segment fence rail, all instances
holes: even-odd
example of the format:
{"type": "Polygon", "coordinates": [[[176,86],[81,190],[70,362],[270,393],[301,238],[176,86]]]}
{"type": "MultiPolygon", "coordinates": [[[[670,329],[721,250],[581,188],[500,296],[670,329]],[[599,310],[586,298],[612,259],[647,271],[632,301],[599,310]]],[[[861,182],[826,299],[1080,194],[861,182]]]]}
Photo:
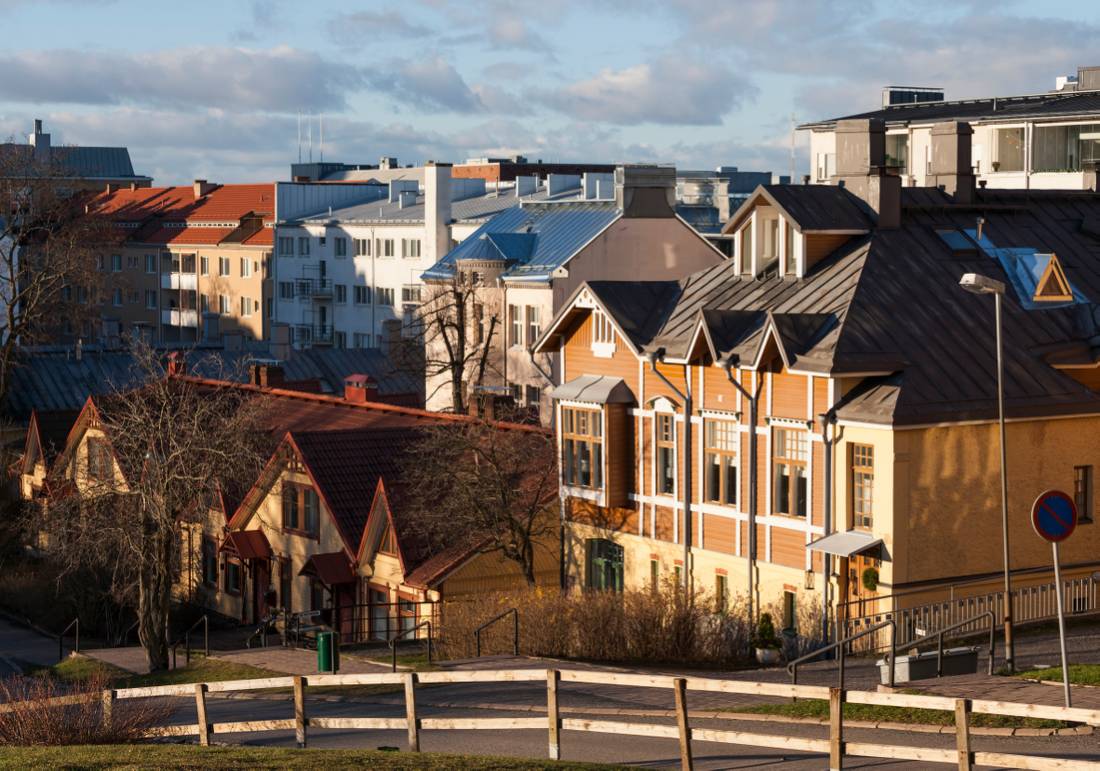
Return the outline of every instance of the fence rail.
{"type": "Polygon", "coordinates": [[[914,760],[919,762],[956,764],[961,770],[980,765],[1039,770],[1071,768],[1100,771],[1100,762],[971,750],[969,732],[971,714],[1025,717],[1100,725],[1100,710],[898,693],[863,692],[818,686],[585,670],[486,670],[412,673],[330,674],[132,688],[53,698],[37,702],[0,703],[0,713],[44,705],[57,706],[99,701],[108,715],[116,700],[159,697],[194,697],[197,723],[161,726],[148,730],[147,737],[196,736],[200,744],[208,745],[212,734],[294,730],[298,747],[307,746],[309,729],[406,730],[408,750],[419,751],[419,733],[423,730],[548,730],[548,757],[560,760],[563,730],[678,739],[683,769],[693,768],[692,740],[829,754],[829,768],[842,769],[845,756],[914,760]],[[830,708],[829,738],[811,738],[690,726],[687,694],[692,691],[829,700],[830,708]],[[417,717],[416,686],[486,682],[546,682],[547,717],[487,718],[417,717]],[[956,748],[952,750],[910,746],[845,742],[843,708],[845,703],[950,711],[956,715],[956,748]],[[675,697],[676,725],[560,717],[559,686],[561,682],[671,689],[675,697]],[[406,714],[405,718],[309,717],[305,698],[310,686],[404,685],[406,714]],[[215,723],[207,720],[206,701],[207,694],[277,688],[293,689],[293,718],[215,723]]]}

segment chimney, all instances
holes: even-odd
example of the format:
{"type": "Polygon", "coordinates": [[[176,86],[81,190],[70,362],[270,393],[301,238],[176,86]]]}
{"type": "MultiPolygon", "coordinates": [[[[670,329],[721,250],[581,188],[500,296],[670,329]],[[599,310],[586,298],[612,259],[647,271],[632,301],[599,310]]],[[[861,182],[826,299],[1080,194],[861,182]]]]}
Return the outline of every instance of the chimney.
{"type": "Polygon", "coordinates": [[[615,186],[615,200],[625,218],[669,218],[675,216],[676,168],[668,166],[642,165],[625,165],[616,167],[614,174],[615,186]]]}
{"type": "Polygon", "coordinates": [[[971,151],[973,130],[968,122],[950,121],[934,124],[931,131],[931,172],[927,179],[927,185],[933,187],[942,186],[945,192],[952,195],[957,203],[970,203],[974,202],[975,186],[975,178],[972,170],[971,151]]]}
{"type": "Polygon", "coordinates": [[[252,385],[267,388],[277,388],[282,387],[285,383],[285,375],[282,367],[275,363],[271,362],[257,362],[249,365],[249,381],[252,385]]]}
{"type": "Polygon", "coordinates": [[[900,226],[901,212],[901,178],[895,174],[889,174],[885,164],[885,123],[877,119],[853,119],[837,121],[836,129],[836,175],[830,180],[860,198],[877,214],[877,228],[893,228],[900,226]]]}
{"type": "Polygon", "coordinates": [[[364,374],[353,374],[346,377],[344,381],[344,400],[350,403],[364,404],[370,401],[377,401],[378,387],[377,383],[371,376],[364,374]]]}
{"type": "Polygon", "coordinates": [[[51,154],[51,135],[42,131],[43,124],[41,119],[34,119],[34,131],[29,138],[29,143],[34,149],[34,158],[36,162],[43,163],[49,163],[51,154]]]}
{"type": "Polygon", "coordinates": [[[105,190],[107,195],[111,195],[121,189],[121,185],[117,183],[107,183],[105,190]]]}
{"type": "Polygon", "coordinates": [[[442,258],[449,250],[451,237],[450,224],[452,219],[451,198],[451,163],[432,163],[424,166],[425,212],[425,228],[428,232],[427,247],[425,257],[434,262],[442,258]]]}
{"type": "Polygon", "coordinates": [[[196,179],[193,184],[194,196],[197,199],[203,197],[213,190],[217,186],[204,179],[196,179]]]}
{"type": "Polygon", "coordinates": [[[186,374],[186,363],[182,353],[179,351],[172,351],[167,356],[167,364],[166,369],[168,376],[179,376],[186,374]]]}

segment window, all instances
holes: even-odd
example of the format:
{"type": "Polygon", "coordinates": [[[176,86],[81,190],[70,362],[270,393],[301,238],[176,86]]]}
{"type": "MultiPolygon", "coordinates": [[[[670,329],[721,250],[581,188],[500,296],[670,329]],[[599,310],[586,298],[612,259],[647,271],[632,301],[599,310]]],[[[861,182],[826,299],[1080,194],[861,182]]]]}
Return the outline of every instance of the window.
{"type": "Polygon", "coordinates": [[[539,306],[526,306],[527,337],[528,345],[533,345],[538,339],[541,333],[540,310],[539,306]]]}
{"type": "Polygon", "coordinates": [[[283,517],[283,525],[284,529],[302,532],[315,536],[318,534],[318,523],[319,501],[317,494],[312,488],[288,483],[284,483],[282,495],[283,517]]]}
{"type": "Polygon", "coordinates": [[[603,312],[597,311],[593,315],[593,343],[600,344],[608,344],[615,342],[614,330],[613,326],[609,318],[603,312]]]}
{"type": "Polygon", "coordinates": [[[738,498],[738,447],[739,437],[736,422],[723,420],[707,420],[705,427],[705,493],[707,501],[730,505],[736,505],[738,498]]]}
{"type": "Polygon", "coordinates": [[[346,257],[347,255],[347,239],[343,237],[336,237],[334,240],[334,255],[339,258],[346,257]]]}
{"type": "Polygon", "coordinates": [[[225,569],[224,590],[230,594],[240,594],[241,590],[241,564],[239,559],[226,557],[225,569]]]}
{"type": "Polygon", "coordinates": [[[240,260],[240,276],[246,278],[251,277],[252,273],[252,263],[250,259],[242,257],[240,260]]]}
{"type": "Polygon", "coordinates": [[[783,630],[796,630],[797,626],[796,595],[794,592],[784,591],[783,606],[783,630]]]}
{"type": "Polygon", "coordinates": [[[294,282],[282,281],[279,284],[279,295],[280,299],[293,299],[294,295],[294,282]]]}
{"type": "Polygon", "coordinates": [[[369,287],[363,286],[354,286],[354,302],[361,305],[370,303],[370,294],[369,287]]]}
{"type": "Polygon", "coordinates": [[[808,444],[805,432],[791,429],[776,429],[774,433],[773,462],[773,474],[774,484],[773,507],[775,513],[804,517],[807,513],[807,488],[806,467],[808,444]]]}
{"type": "Polygon", "coordinates": [[[402,239],[402,257],[409,258],[419,258],[421,255],[421,239],[402,239]]]}
{"type": "Polygon", "coordinates": [[[217,571],[218,567],[217,546],[216,542],[211,538],[203,536],[201,544],[201,577],[202,583],[208,586],[216,586],[217,582],[217,571]]]}
{"type": "Polygon", "coordinates": [[[253,312],[253,305],[252,298],[244,297],[240,297],[240,304],[241,308],[240,312],[241,316],[251,316],[253,312]]]}
{"type": "Polygon", "coordinates": [[[380,542],[379,549],[379,553],[395,556],[398,554],[396,538],[393,529],[387,525],[380,542]]]}
{"type": "Polygon", "coordinates": [[[566,485],[594,488],[602,488],[602,413],[598,410],[567,407],[563,407],[561,432],[563,449],[562,471],[566,485]]]}
{"type": "Polygon", "coordinates": [[[622,547],[607,539],[588,539],[586,543],[586,559],[587,587],[594,590],[619,592],[623,592],[624,552],[622,547]]]}
{"type": "Polygon", "coordinates": [[[788,220],[785,227],[784,246],[784,273],[789,276],[793,276],[797,275],[797,258],[794,248],[794,229],[788,220]]]}
{"type": "Polygon", "coordinates": [[[137,269],[138,265],[138,259],[137,255],[127,255],[127,269],[137,269]]]}
{"type": "Polygon", "coordinates": [[[96,263],[96,271],[104,271],[104,255],[96,255],[95,259],[96,263]]]}
{"type": "Polygon", "coordinates": [[[209,297],[205,294],[199,295],[200,305],[201,311],[204,313],[209,312],[210,305],[210,301],[209,297]]]}
{"type": "Polygon", "coordinates": [[[154,290],[145,290],[145,307],[148,309],[157,309],[157,292],[154,290]]]}
{"type": "Polygon", "coordinates": [[[830,179],[835,172],[836,160],[836,153],[818,153],[816,166],[817,174],[817,181],[826,181],[830,179]]]}
{"type": "Polygon", "coordinates": [[[121,272],[122,268],[122,256],[118,254],[111,255],[111,268],[112,272],[121,272]]]}
{"type": "Polygon", "coordinates": [[[873,525],[873,447],[868,445],[854,444],[850,446],[850,460],[852,511],[853,526],[862,529],[871,529],[873,525]]]}
{"type": "Polygon", "coordinates": [[[394,239],[385,239],[380,241],[379,256],[386,257],[393,257],[395,253],[394,250],[394,239]]]}
{"type": "Polygon", "coordinates": [[[294,238],[282,236],[278,238],[278,251],[279,255],[294,256],[294,238]]]}
{"type": "Polygon", "coordinates": [[[319,245],[321,246],[325,246],[326,244],[326,240],[327,240],[325,235],[322,235],[318,237],[319,245]]]}
{"type": "Polygon", "coordinates": [[[529,407],[533,407],[537,409],[541,401],[541,391],[538,386],[529,385],[525,385],[525,402],[529,407]]]}
{"type": "Polygon", "coordinates": [[[205,276],[209,276],[209,258],[206,256],[202,256],[200,260],[201,275],[205,276]]]}
{"type": "Polygon", "coordinates": [[[480,345],[484,342],[486,333],[486,323],[484,311],[484,305],[480,303],[474,303],[472,308],[473,312],[475,337],[475,344],[480,345]]]}
{"type": "Polygon", "coordinates": [[[319,580],[310,578],[310,610],[315,611],[319,611],[325,609],[325,590],[324,586],[319,580]]]}
{"type": "Polygon", "coordinates": [[[371,256],[371,239],[354,239],[355,256],[371,256]]]}
{"type": "Polygon", "coordinates": [[[342,284],[334,284],[334,299],[336,303],[346,303],[347,299],[347,286],[342,284]]]}
{"type": "Polygon", "coordinates": [[[723,613],[727,612],[729,602],[728,575],[724,573],[717,573],[715,579],[715,612],[719,613],[723,613]]]}
{"type": "Polygon", "coordinates": [[[907,134],[888,134],[885,138],[885,162],[886,166],[899,168],[903,172],[907,169],[908,147],[908,138],[907,134]]]}
{"type": "Polygon", "coordinates": [[[510,304],[508,306],[508,316],[510,336],[508,341],[510,346],[523,346],[523,322],[521,310],[521,306],[510,304]]]}
{"type": "Polygon", "coordinates": [[[993,165],[994,172],[1016,172],[1024,170],[1024,127],[996,129],[993,165]]]}
{"type": "Polygon", "coordinates": [[[659,560],[655,558],[650,558],[650,589],[655,592],[659,589],[660,573],[660,565],[659,560]]]}
{"type": "Polygon", "coordinates": [[[110,481],[113,476],[113,462],[108,443],[104,439],[97,437],[90,437],[87,442],[87,454],[88,476],[99,481],[110,481]]]}
{"type": "Polygon", "coordinates": [[[112,301],[113,305],[117,307],[123,305],[123,293],[121,288],[114,288],[112,291],[112,301]]]}
{"type": "Polygon", "coordinates": [[[751,219],[750,222],[744,226],[740,232],[739,244],[740,248],[741,266],[742,273],[749,273],[752,271],[753,259],[753,241],[751,219]]]}
{"type": "Polygon", "coordinates": [[[779,219],[772,219],[766,220],[764,227],[764,238],[763,259],[766,264],[778,258],[779,240],[779,219]]]}
{"type": "Polygon", "coordinates": [[[353,347],[357,349],[370,348],[370,335],[366,333],[353,333],[353,347]]]}
{"type": "Polygon", "coordinates": [[[157,274],[156,258],[156,254],[144,254],[145,266],[145,273],[150,274],[157,274]]]}
{"type": "Polygon", "coordinates": [[[394,304],[395,290],[391,287],[375,287],[375,299],[377,305],[393,306],[394,304]]]}
{"type": "Polygon", "coordinates": [[[310,253],[310,238],[307,236],[300,236],[298,239],[298,254],[301,256],[308,256],[310,253]]]}
{"type": "Polygon", "coordinates": [[[668,414],[657,414],[655,422],[656,441],[657,451],[657,493],[669,495],[674,493],[675,483],[675,440],[673,416],[668,414]]]}
{"type": "Polygon", "coordinates": [[[1074,126],[1034,126],[1032,133],[1032,170],[1039,172],[1076,172],[1081,170],[1084,162],[1100,159],[1100,123],[1074,126]]]}
{"type": "Polygon", "coordinates": [[[265,299],[266,309],[266,317],[270,319],[274,319],[274,302],[272,298],[269,297],[265,299]]]}
{"type": "Polygon", "coordinates": [[[219,313],[223,315],[227,315],[231,313],[231,303],[229,295],[221,294],[223,295],[219,295],[219,313]]]}
{"type": "Polygon", "coordinates": [[[136,290],[127,290],[127,302],[130,304],[137,304],[140,299],[140,293],[136,290]]]}
{"type": "Polygon", "coordinates": [[[1092,509],[1092,465],[1076,466],[1074,470],[1074,499],[1078,514],[1078,523],[1089,523],[1093,522],[1092,509]]]}
{"type": "Polygon", "coordinates": [[[231,271],[230,259],[226,257],[219,257],[219,276],[229,276],[231,271]]]}
{"type": "Polygon", "coordinates": [[[402,303],[408,303],[419,304],[422,300],[422,289],[418,286],[402,286],[402,303]]]}
{"type": "Polygon", "coordinates": [[[282,558],[279,562],[279,604],[285,610],[290,611],[292,607],[293,570],[291,560],[282,558]]]}
{"type": "Polygon", "coordinates": [[[347,348],[347,343],[346,332],[340,331],[334,331],[334,344],[335,348],[342,350],[347,348]]]}

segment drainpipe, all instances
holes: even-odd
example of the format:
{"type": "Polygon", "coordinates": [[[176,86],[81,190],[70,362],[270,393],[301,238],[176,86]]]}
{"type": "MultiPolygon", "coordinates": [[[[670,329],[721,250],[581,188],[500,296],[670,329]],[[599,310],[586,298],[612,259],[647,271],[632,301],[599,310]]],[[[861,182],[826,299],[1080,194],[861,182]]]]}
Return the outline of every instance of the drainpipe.
{"type": "MultiPolygon", "coordinates": [[[[836,422],[835,406],[821,415],[825,462],[824,475],[824,488],[825,494],[823,518],[823,530],[826,537],[831,534],[832,526],[834,449],[836,439],[830,432],[830,426],[835,426],[836,422]]],[[[832,555],[822,551],[823,558],[822,619],[823,640],[828,642],[830,626],[829,621],[830,607],[829,596],[830,592],[829,581],[832,564],[832,555]]]]}
{"type": "Polygon", "coordinates": [[[729,381],[749,403],[749,423],[750,427],[749,438],[749,494],[748,572],[748,613],[750,633],[755,628],[754,599],[756,591],[756,530],[758,474],[757,443],[758,402],[763,383],[763,378],[758,378],[755,396],[751,393],[738,381],[733,377],[732,370],[734,362],[732,355],[721,358],[717,363],[724,371],[729,381]]]}
{"type": "Polygon", "coordinates": [[[660,348],[655,351],[646,353],[645,357],[654,373],[683,401],[684,422],[683,477],[682,491],[684,515],[684,584],[685,598],[689,604],[693,599],[693,566],[691,549],[693,534],[691,508],[692,476],[692,425],[691,421],[693,409],[690,370],[689,365],[684,364],[685,391],[683,392],[670,382],[657,368],[657,364],[664,360],[665,348],[660,348]]]}

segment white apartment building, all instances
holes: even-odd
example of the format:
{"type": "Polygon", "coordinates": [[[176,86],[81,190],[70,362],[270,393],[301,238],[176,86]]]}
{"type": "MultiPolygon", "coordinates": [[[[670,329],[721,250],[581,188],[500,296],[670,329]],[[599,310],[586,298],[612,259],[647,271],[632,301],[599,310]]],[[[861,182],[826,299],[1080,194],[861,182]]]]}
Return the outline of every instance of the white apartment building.
{"type": "Polygon", "coordinates": [[[825,185],[836,172],[836,123],[847,118],[882,120],[886,125],[885,150],[887,166],[897,170],[906,186],[928,186],[936,183],[932,168],[932,125],[950,121],[967,121],[972,128],[971,163],[979,185],[1012,189],[1085,189],[1093,184],[1092,166],[1100,161],[1100,67],[1080,68],[1076,76],[1058,77],[1055,91],[1034,95],[943,101],[942,89],[885,88],[882,109],[803,125],[798,128],[810,131],[811,181],[825,185]]]}

